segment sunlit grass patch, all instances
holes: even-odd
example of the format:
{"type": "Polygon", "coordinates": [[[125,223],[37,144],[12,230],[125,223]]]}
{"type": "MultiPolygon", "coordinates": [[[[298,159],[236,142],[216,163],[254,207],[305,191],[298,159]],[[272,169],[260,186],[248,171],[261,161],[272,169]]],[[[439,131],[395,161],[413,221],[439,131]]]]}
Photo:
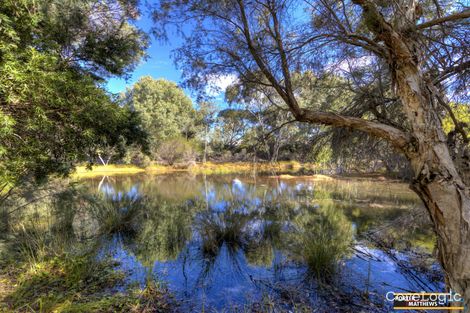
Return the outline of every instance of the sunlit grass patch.
{"type": "Polygon", "coordinates": [[[93,261],[87,256],[65,256],[53,257],[47,260],[30,263],[26,263],[22,268],[22,272],[17,279],[14,291],[7,297],[5,301],[12,310],[20,312],[25,311],[51,312],[55,311],[66,302],[74,303],[75,302],[85,301],[88,296],[98,292],[103,292],[110,288],[123,278],[123,273],[114,270],[113,264],[107,261],[97,262],[93,261]]]}
{"type": "Polygon", "coordinates": [[[74,174],[74,177],[90,177],[107,175],[124,174],[132,174],[145,172],[146,169],[131,165],[115,165],[111,164],[109,165],[96,165],[91,168],[84,166],[78,166],[74,174]]]}
{"type": "MultiPolygon", "coordinates": [[[[273,172],[271,173],[282,171],[294,171],[298,170],[307,165],[307,164],[301,164],[295,161],[282,161],[280,162],[234,162],[216,163],[212,162],[200,163],[193,166],[188,169],[192,172],[207,174],[229,174],[233,173],[256,172],[267,172],[265,173],[273,172]]],[[[310,163],[308,166],[312,166],[310,163]]]]}
{"type": "Polygon", "coordinates": [[[186,168],[181,168],[170,166],[154,164],[147,167],[140,167],[133,165],[117,165],[112,164],[108,165],[96,165],[90,168],[83,166],[78,166],[73,176],[75,178],[88,178],[104,176],[125,175],[129,175],[143,173],[162,174],[178,172],[185,171],[189,170],[186,168]]]}
{"type": "Polygon", "coordinates": [[[146,173],[162,174],[178,172],[189,172],[197,174],[230,174],[251,172],[266,173],[289,172],[295,172],[301,170],[312,171],[318,168],[314,163],[300,163],[296,161],[281,161],[279,162],[230,162],[218,163],[212,162],[188,164],[176,164],[172,166],[166,165],[154,164],[144,168],[132,165],[117,165],[113,164],[107,165],[96,165],[91,168],[84,166],[78,166],[74,174],[74,178],[83,178],[101,176],[107,176],[129,174],[146,173]]]}

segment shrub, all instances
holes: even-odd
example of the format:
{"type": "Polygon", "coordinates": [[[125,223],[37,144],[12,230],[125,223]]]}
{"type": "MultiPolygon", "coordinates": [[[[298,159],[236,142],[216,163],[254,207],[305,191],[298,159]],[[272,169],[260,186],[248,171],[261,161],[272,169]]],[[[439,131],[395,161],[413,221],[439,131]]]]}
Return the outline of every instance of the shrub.
{"type": "Polygon", "coordinates": [[[131,148],[130,148],[126,151],[126,155],[124,156],[123,161],[126,164],[136,165],[136,166],[144,168],[150,166],[152,162],[151,161],[150,157],[142,152],[141,149],[140,149],[133,147],[131,148]]]}
{"type": "Polygon", "coordinates": [[[188,162],[196,160],[197,153],[195,148],[193,144],[182,138],[174,138],[166,141],[162,143],[159,147],[157,151],[158,157],[169,165],[173,165],[179,162],[188,162]]]}

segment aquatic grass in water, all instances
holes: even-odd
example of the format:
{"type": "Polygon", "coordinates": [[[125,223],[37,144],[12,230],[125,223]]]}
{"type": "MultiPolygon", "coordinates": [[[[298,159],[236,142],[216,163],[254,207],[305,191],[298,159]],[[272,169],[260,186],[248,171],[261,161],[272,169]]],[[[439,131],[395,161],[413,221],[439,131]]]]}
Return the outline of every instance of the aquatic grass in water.
{"type": "Polygon", "coordinates": [[[244,246],[245,242],[244,234],[242,230],[247,220],[245,216],[229,209],[224,212],[213,212],[211,211],[205,212],[198,216],[197,223],[197,229],[202,241],[202,251],[204,255],[213,256],[217,255],[220,248],[225,243],[230,250],[234,251],[244,246]]]}
{"type": "MultiPolygon", "coordinates": [[[[13,236],[7,250],[2,252],[15,257],[6,261],[2,266],[0,288],[5,284],[11,287],[6,294],[2,294],[0,311],[13,312],[131,312],[171,312],[172,308],[169,303],[168,292],[157,286],[155,281],[150,281],[143,289],[137,288],[118,293],[116,286],[122,286],[127,274],[117,269],[118,261],[107,258],[96,258],[96,250],[99,237],[89,238],[83,243],[74,238],[73,224],[67,219],[73,219],[73,215],[64,211],[71,209],[66,203],[62,203],[63,212],[54,219],[37,223],[29,219],[15,225],[13,236]]],[[[114,204],[93,202],[93,206],[82,208],[94,212],[98,217],[102,217],[104,231],[117,231],[128,227],[131,217],[126,214],[112,219],[119,222],[109,224],[109,216],[124,204],[130,208],[129,214],[140,210],[135,203],[127,199],[114,204]],[[130,203],[135,204],[132,209],[130,203]]],[[[53,211],[58,209],[54,206],[69,197],[59,197],[56,202],[52,202],[53,211]]]]}
{"type": "Polygon", "coordinates": [[[195,214],[203,208],[202,204],[198,202],[190,202],[182,204],[173,204],[157,199],[154,201],[147,201],[145,213],[140,215],[139,225],[138,230],[134,238],[135,247],[132,250],[143,265],[150,268],[158,261],[162,262],[176,259],[192,236],[191,225],[195,214]]]}
{"type": "MultiPolygon", "coordinates": [[[[387,184],[329,180],[314,181],[306,177],[284,179],[271,177],[189,176],[179,174],[158,176],[143,175],[89,180],[85,196],[64,195],[61,200],[46,204],[41,210],[32,210],[33,227],[24,220],[23,216],[13,219],[13,230],[18,231],[19,220],[24,224],[26,232],[18,236],[32,252],[17,249],[18,255],[30,253],[33,257],[17,258],[22,269],[26,269],[24,278],[17,275],[17,298],[9,298],[10,312],[13,305],[25,311],[28,305],[38,309],[72,312],[125,312],[166,309],[166,291],[160,286],[167,286],[183,304],[182,312],[199,310],[204,302],[204,310],[234,311],[269,311],[300,310],[314,307],[323,308],[324,303],[317,282],[324,288],[335,281],[335,288],[367,290],[381,294],[382,281],[414,289],[413,282],[407,282],[403,273],[394,272],[388,260],[376,263],[372,258],[372,279],[364,289],[364,261],[349,253],[354,231],[366,233],[369,228],[409,212],[408,200],[397,200],[393,194],[398,187],[394,185],[387,191],[387,184]],[[98,273],[87,273],[87,269],[116,274],[116,278],[100,283],[98,273]],[[26,286],[26,279],[35,281],[34,286],[26,286]],[[45,294],[43,284],[49,285],[50,294],[45,294]],[[57,286],[69,286],[70,294],[57,286]],[[88,282],[88,286],[80,285],[83,278],[88,282]],[[347,274],[339,270],[343,266],[348,269],[347,274]],[[37,291],[37,297],[29,292],[33,289],[37,291]],[[307,274],[315,280],[305,280],[307,274]]],[[[16,275],[9,275],[12,283],[16,275]]]]}
{"type": "Polygon", "coordinates": [[[298,215],[294,220],[295,225],[292,233],[287,234],[289,243],[288,246],[295,258],[306,263],[310,272],[320,281],[329,281],[337,273],[339,261],[343,259],[349,253],[353,239],[353,231],[351,223],[346,217],[343,212],[332,205],[325,205],[315,209],[309,208],[303,213],[298,215]]]}
{"type": "Polygon", "coordinates": [[[139,215],[143,213],[146,207],[144,199],[139,197],[121,196],[123,197],[109,197],[103,196],[96,199],[92,203],[90,210],[93,216],[97,219],[100,226],[101,233],[106,234],[111,234],[120,232],[125,233],[131,233],[135,232],[137,227],[138,227],[139,215]]]}

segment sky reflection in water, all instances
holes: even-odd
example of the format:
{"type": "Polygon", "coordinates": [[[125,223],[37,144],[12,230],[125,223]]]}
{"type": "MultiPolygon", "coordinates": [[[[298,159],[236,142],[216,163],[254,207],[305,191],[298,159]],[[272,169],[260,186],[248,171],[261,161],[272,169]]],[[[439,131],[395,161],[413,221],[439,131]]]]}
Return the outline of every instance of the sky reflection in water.
{"type": "MultiPolygon", "coordinates": [[[[347,180],[343,181],[332,180],[314,181],[303,177],[283,180],[265,177],[201,176],[177,175],[155,176],[137,176],[105,178],[101,180],[89,179],[86,184],[114,199],[142,197],[147,199],[147,211],[132,235],[118,233],[104,241],[100,252],[110,254],[121,263],[120,267],[129,273],[126,282],[144,284],[149,278],[164,282],[188,310],[217,309],[240,306],[260,300],[267,295],[277,298],[286,294],[303,301],[319,304],[327,302],[317,288],[319,281],[330,283],[346,294],[360,291],[375,294],[381,302],[386,291],[410,290],[419,291],[424,288],[436,290],[443,288],[442,282],[431,282],[427,277],[401,263],[408,260],[410,247],[393,249],[387,253],[371,246],[361,235],[377,226],[406,214],[408,209],[419,205],[419,201],[403,184],[347,180]],[[320,273],[332,271],[329,280],[323,280],[322,275],[313,275],[309,265],[319,265],[320,273]],[[308,244],[317,239],[329,246],[326,252],[308,244]],[[350,244],[354,249],[342,249],[350,244]],[[304,241],[308,247],[299,246],[304,241]],[[336,255],[327,254],[333,250],[336,255]]],[[[411,248],[421,249],[419,240],[411,240],[411,248]]],[[[413,239],[414,233],[405,234],[413,239]]],[[[415,234],[421,239],[424,234],[415,234]]]]}

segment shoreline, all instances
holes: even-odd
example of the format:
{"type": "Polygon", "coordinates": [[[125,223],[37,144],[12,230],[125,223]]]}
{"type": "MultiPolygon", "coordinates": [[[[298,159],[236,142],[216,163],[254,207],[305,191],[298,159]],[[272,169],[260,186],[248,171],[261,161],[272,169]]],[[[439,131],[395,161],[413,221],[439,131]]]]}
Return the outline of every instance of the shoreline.
{"type": "Polygon", "coordinates": [[[76,171],[71,175],[75,178],[91,177],[105,175],[110,176],[117,175],[145,173],[152,174],[186,173],[203,174],[219,174],[244,173],[252,171],[257,171],[266,172],[273,171],[274,175],[276,171],[295,172],[302,169],[310,171],[321,170],[318,165],[311,163],[301,163],[294,161],[282,161],[274,163],[264,162],[260,163],[246,162],[228,162],[218,163],[210,162],[193,164],[188,166],[180,165],[168,166],[170,165],[153,165],[146,167],[140,167],[133,165],[119,165],[115,164],[103,165],[96,165],[89,169],[85,166],[77,166],[76,171]]]}
{"type": "Polygon", "coordinates": [[[187,173],[197,175],[245,174],[251,172],[257,172],[260,174],[267,174],[268,178],[279,179],[298,179],[331,180],[336,179],[373,180],[385,182],[391,182],[406,183],[405,180],[388,175],[382,172],[369,173],[367,172],[348,172],[341,174],[329,173],[323,173],[326,169],[318,164],[310,163],[301,163],[294,161],[283,161],[275,163],[263,162],[258,163],[246,162],[228,162],[218,163],[212,162],[198,163],[188,166],[153,165],[146,167],[140,167],[133,165],[122,165],[118,164],[100,165],[96,165],[89,169],[85,166],[77,166],[76,170],[70,177],[77,179],[107,176],[135,175],[139,174],[160,175],[179,173],[187,173]]]}

